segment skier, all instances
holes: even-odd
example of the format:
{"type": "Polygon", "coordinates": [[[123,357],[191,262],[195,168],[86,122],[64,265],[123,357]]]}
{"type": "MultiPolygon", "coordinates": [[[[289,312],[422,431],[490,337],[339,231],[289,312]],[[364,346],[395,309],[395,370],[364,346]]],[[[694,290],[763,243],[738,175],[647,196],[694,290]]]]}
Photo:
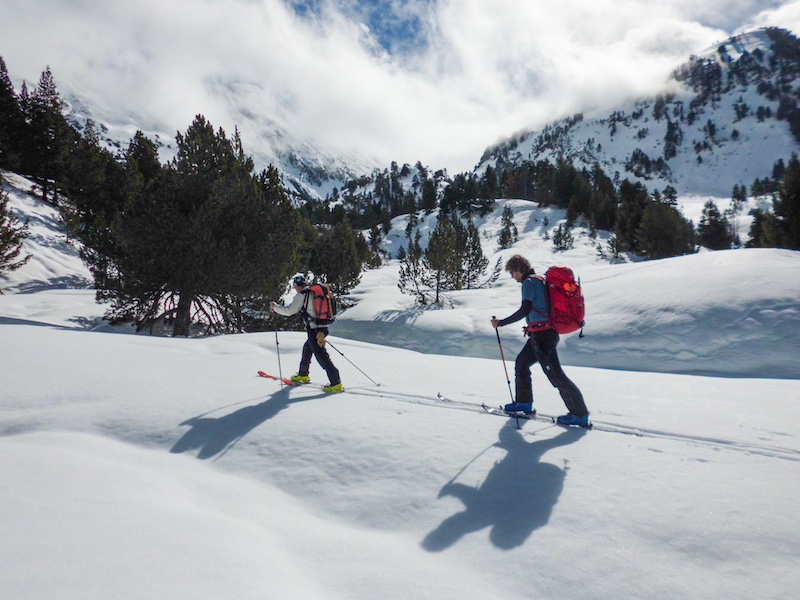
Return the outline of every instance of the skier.
{"type": "Polygon", "coordinates": [[[296,385],[310,382],[309,373],[312,354],[328,375],[329,383],[323,387],[324,391],[330,393],[343,392],[339,371],[334,365],[325,347],[329,327],[317,325],[313,299],[311,300],[307,282],[304,276],[298,275],[293,278],[293,284],[296,294],[289,305],[285,307],[278,305],[275,301],[270,302],[270,308],[277,314],[284,316],[289,316],[299,313],[305,322],[308,339],[303,346],[300,364],[298,373],[290,378],[296,385]]]}
{"type": "Polygon", "coordinates": [[[504,406],[504,410],[509,413],[533,413],[533,394],[530,367],[538,361],[550,383],[557,388],[569,412],[557,418],[558,424],[587,427],[589,414],[580,390],[565,374],[560,364],[556,349],[560,337],[556,331],[545,326],[549,317],[549,310],[545,285],[541,279],[534,277],[535,272],[526,258],[520,255],[514,255],[507,262],[505,268],[517,282],[522,283],[522,305],[516,312],[504,319],[492,319],[491,323],[494,328],[511,324],[526,318],[530,330],[529,339],[516,358],[515,369],[516,401],[504,406]]]}

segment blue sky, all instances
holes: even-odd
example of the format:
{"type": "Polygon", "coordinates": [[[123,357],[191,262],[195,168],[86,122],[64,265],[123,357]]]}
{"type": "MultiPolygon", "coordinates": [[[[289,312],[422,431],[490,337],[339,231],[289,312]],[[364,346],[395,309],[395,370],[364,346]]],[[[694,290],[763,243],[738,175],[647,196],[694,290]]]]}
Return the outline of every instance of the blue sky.
{"type": "Polygon", "coordinates": [[[337,0],[328,3],[324,0],[286,0],[296,13],[305,18],[324,18],[326,6],[339,11],[350,20],[364,24],[382,50],[391,55],[402,56],[425,51],[428,47],[429,29],[426,25],[435,14],[436,0],[369,0],[365,1],[351,0],[337,0]]]}
{"type": "Polygon", "coordinates": [[[486,147],[521,130],[541,127],[556,119],[579,112],[589,115],[610,110],[627,99],[651,95],[661,90],[671,71],[688,57],[734,34],[761,26],[781,26],[800,34],[800,0],[368,0],[135,0],[120,3],[103,0],[1,0],[0,51],[15,82],[35,82],[48,64],[61,87],[68,87],[119,122],[145,123],[170,134],[185,129],[198,112],[230,132],[238,124],[229,99],[218,94],[220,88],[245,90],[255,95],[249,110],[265,110],[297,135],[332,152],[371,155],[384,164],[418,162],[455,173],[471,169],[486,147]]]}

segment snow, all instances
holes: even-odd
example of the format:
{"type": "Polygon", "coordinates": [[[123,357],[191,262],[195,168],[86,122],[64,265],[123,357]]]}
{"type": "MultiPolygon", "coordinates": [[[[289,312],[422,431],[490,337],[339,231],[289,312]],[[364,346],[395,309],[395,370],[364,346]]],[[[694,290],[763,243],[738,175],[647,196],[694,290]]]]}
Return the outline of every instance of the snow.
{"type": "MultiPolygon", "coordinates": [[[[521,237],[513,248],[499,252],[490,237],[482,238],[489,260],[522,252],[541,270],[556,261],[571,265],[583,278],[589,312],[586,338],[565,337],[560,348],[567,373],[581,387],[596,425],[630,432],[567,430],[541,422],[516,422],[483,412],[480,403],[503,404],[510,396],[490,316],[510,314],[519,305],[519,286],[504,276],[490,288],[452,293],[453,308],[421,310],[396,290],[397,264],[367,272],[352,297],[359,302],[332,327],[333,359],[342,373],[346,392],[327,396],[316,387],[286,388],[255,373],[294,373],[304,335],[280,332],[280,360],[274,332],[185,339],[149,337],[106,325],[90,287],[69,285],[89,278],[74,249],[57,233],[55,211],[24,194],[24,181],[15,180],[11,205],[31,217],[30,263],[0,282],[0,390],[0,507],[0,588],[5,599],[251,598],[497,598],[789,598],[800,588],[796,499],[800,493],[800,375],[796,360],[800,330],[800,253],[776,250],[706,252],[682,258],[611,265],[597,257],[588,234],[577,234],[574,249],[556,254],[542,235],[564,217],[537,208],[517,200],[503,201],[479,226],[486,237],[496,232],[505,202],[513,206],[521,237]]],[[[534,369],[535,402],[542,413],[561,414],[564,404],[541,372],[534,369]]],[[[514,326],[500,329],[509,375],[522,340],[514,326]]],[[[311,377],[321,382],[321,369],[313,363],[311,377]]]]}
{"type": "MultiPolygon", "coordinates": [[[[796,358],[800,333],[800,255],[794,251],[767,249],[703,252],[690,256],[653,261],[611,264],[598,258],[595,243],[605,243],[607,232],[592,241],[587,230],[575,227],[576,243],[571,250],[556,252],[550,240],[556,227],[565,220],[565,211],[518,200],[500,200],[491,216],[476,222],[482,232],[482,243],[491,263],[522,252],[541,274],[551,264],[567,264],[580,276],[587,300],[586,338],[569,337],[562,340],[558,353],[567,364],[615,369],[710,375],[800,378],[800,365],[796,358]],[[498,251],[496,241],[504,204],[510,204],[521,239],[510,249],[498,251]]],[[[519,306],[519,285],[504,273],[492,288],[449,293],[452,309],[423,311],[413,305],[413,297],[397,295],[397,263],[379,270],[365,272],[360,286],[351,294],[359,303],[338,319],[336,332],[348,338],[379,344],[386,343],[424,352],[494,358],[498,355],[494,329],[485,325],[491,315],[508,316],[519,306]]],[[[707,197],[691,196],[681,199],[684,212],[699,215],[707,197]]],[[[399,218],[385,245],[393,250],[403,243],[404,218],[399,218]]],[[[502,332],[513,344],[521,345],[521,328],[511,327],[502,332]]],[[[435,227],[435,213],[422,220],[419,228],[427,234],[435,227]]]]}
{"type": "MultiPolygon", "coordinates": [[[[569,118],[552,124],[541,131],[516,134],[515,141],[498,147],[509,155],[511,162],[548,160],[552,163],[566,156],[575,167],[591,169],[598,162],[608,177],[640,181],[650,192],[672,186],[683,196],[697,194],[718,198],[730,196],[734,185],[750,187],[755,180],[771,177],[776,163],[798,153],[798,144],[788,123],[778,119],[779,101],[761,94],[757,83],[736,86],[721,94],[717,100],[694,106],[698,94],[687,85],[671,78],[665,85],[666,117],[655,119],[656,98],[632,99],[609,114],[587,114],[579,119],[569,118]],[[682,141],[676,144],[676,155],[665,160],[668,171],[638,176],[626,169],[626,163],[638,149],[653,161],[665,157],[665,139],[669,121],[678,126],[682,141]],[[759,121],[758,108],[770,110],[773,116],[759,121]],[[683,116],[694,110],[696,118],[692,124],[683,116]],[[740,118],[735,109],[746,106],[746,115],[740,118]],[[708,132],[709,123],[714,125],[714,134],[708,132]]],[[[728,63],[717,53],[722,44],[727,48],[726,57],[735,62],[745,52],[761,51],[766,65],[772,55],[772,44],[764,29],[740,35],[715,45],[701,53],[701,58],[714,60],[723,66],[723,77],[727,79],[728,63]]],[[[496,154],[477,168],[480,173],[497,162],[496,154]]],[[[766,80],[778,85],[776,74],[772,74],[766,80]]]]}

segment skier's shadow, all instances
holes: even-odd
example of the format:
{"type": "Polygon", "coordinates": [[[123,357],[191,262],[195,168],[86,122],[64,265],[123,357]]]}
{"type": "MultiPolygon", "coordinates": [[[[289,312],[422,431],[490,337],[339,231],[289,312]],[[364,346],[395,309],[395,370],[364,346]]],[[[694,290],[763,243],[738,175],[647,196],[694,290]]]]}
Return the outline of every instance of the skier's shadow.
{"type": "Polygon", "coordinates": [[[473,487],[451,480],[440,490],[439,497],[454,496],[465,504],[464,510],[446,519],[421,542],[424,549],[433,552],[445,550],[465,535],[490,527],[490,541],[499,549],[508,550],[522,545],[535,530],[547,523],[562,491],[567,468],[540,462],[542,455],[551,449],[576,442],[587,432],[579,428],[565,430],[554,438],[540,439],[531,443],[525,440],[511,419],[500,431],[498,443],[494,446],[506,449],[507,455],[495,464],[482,484],[473,487]]]}
{"type": "Polygon", "coordinates": [[[191,427],[175,444],[169,452],[176,453],[198,450],[197,457],[204,460],[225,453],[237,442],[251,431],[266,421],[274,417],[293,403],[321,397],[325,395],[290,398],[289,388],[284,388],[262,403],[245,407],[220,417],[208,417],[208,412],[183,422],[181,426],[191,427]]]}

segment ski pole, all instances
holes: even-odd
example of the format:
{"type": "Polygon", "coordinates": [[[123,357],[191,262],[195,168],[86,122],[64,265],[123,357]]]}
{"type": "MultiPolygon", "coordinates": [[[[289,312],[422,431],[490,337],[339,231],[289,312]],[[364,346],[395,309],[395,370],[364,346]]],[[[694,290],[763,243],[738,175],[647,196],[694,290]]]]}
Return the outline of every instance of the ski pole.
{"type": "MultiPolygon", "coordinates": [[[[515,402],[511,386],[510,377],[509,377],[505,359],[502,345],[499,334],[499,328],[495,328],[496,335],[499,347],[502,362],[507,381],[507,383],[512,404],[515,402]]],[[[515,414],[516,423],[518,429],[520,428],[519,421],[519,417],[515,414]]],[[[492,319],[495,320],[497,316],[493,316],[492,319]]]]}
{"type": "Polygon", "coordinates": [[[366,377],[376,386],[380,386],[381,384],[376,382],[371,378],[340,351],[328,340],[326,338],[326,343],[334,349],[338,353],[343,357],[353,366],[366,377]]]}
{"type": "Polygon", "coordinates": [[[280,380],[281,384],[281,389],[283,386],[283,381],[281,364],[280,355],[278,335],[278,329],[277,325],[276,316],[273,311],[273,322],[275,334],[276,346],[276,350],[278,362],[280,380]]]}

